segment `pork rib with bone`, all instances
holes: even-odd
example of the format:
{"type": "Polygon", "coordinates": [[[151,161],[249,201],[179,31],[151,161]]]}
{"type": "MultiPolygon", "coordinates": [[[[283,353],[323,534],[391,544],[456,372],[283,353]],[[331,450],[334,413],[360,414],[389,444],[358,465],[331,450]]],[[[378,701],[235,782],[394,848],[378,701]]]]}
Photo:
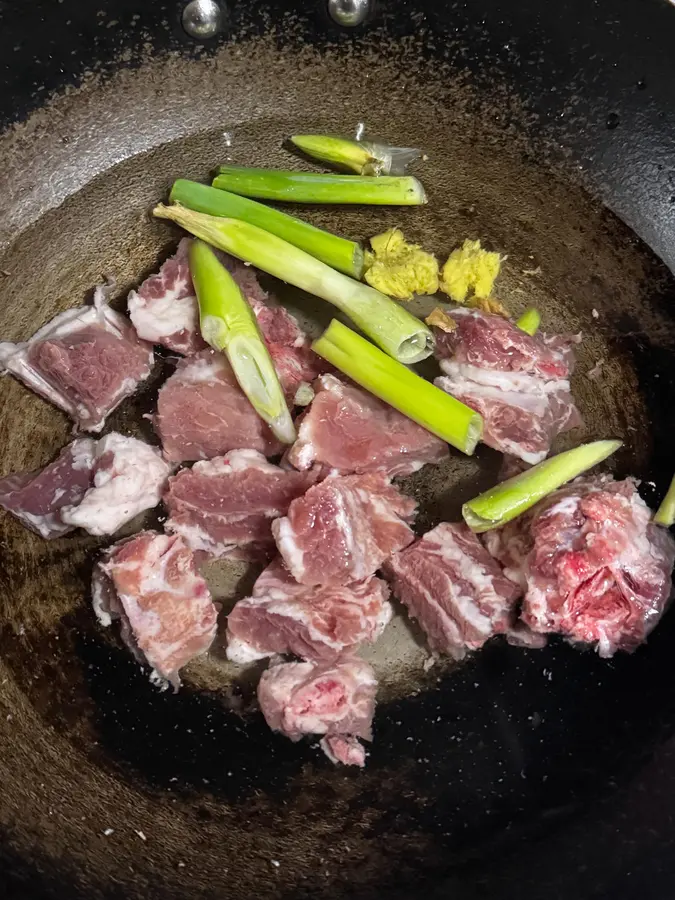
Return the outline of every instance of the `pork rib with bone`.
{"type": "MultiPolygon", "coordinates": [[[[146,340],[187,356],[199,353],[208,347],[200,334],[198,304],[189,268],[188,255],[190,239],[186,238],[180,241],[176,254],[170,258],[136,290],[129,293],[128,306],[130,317],[139,335],[146,340]]],[[[255,315],[287,397],[291,403],[300,384],[312,382],[327,366],[311,349],[309,340],[293,316],[282,307],[271,304],[268,296],[259,283],[255,269],[220,251],[219,257],[238,285],[255,315]]]]}
{"type": "Polygon", "coordinates": [[[545,458],[556,435],[580,425],[581,419],[572,397],[569,380],[573,369],[573,345],[581,338],[527,334],[505,318],[469,309],[455,309],[451,314],[457,326],[451,333],[436,329],[436,353],[444,375],[434,380],[436,385],[481,414],[484,420],[483,441],[489,446],[533,465],[545,458]]]}
{"type": "Polygon", "coordinates": [[[163,687],[169,682],[177,689],[180,684],[179,671],[192,659],[208,650],[216,634],[217,614],[207,584],[197,571],[192,553],[179,537],[144,531],[107,549],[94,571],[92,586],[93,607],[101,625],[110,626],[113,620],[119,620],[122,639],[139,661],[152,669],[151,679],[163,687]]]}
{"type": "Polygon", "coordinates": [[[358,739],[372,741],[372,721],[374,713],[377,684],[372,667],[357,657],[347,656],[331,664],[304,662],[272,664],[262,675],[258,688],[258,698],[262,712],[270,728],[295,741],[306,735],[322,735],[321,747],[331,761],[360,766],[365,765],[365,751],[358,739]]]}
{"type": "Polygon", "coordinates": [[[153,508],[158,504],[170,473],[170,468],[156,449],[135,438],[112,433],[97,441],[89,438],[79,438],[67,446],[54,461],[41,470],[16,474],[0,479],[0,505],[27,526],[46,539],[60,537],[77,528],[98,536],[112,534],[143,511],[153,508]]]}
{"type": "Polygon", "coordinates": [[[38,394],[68,414],[81,430],[96,432],[101,431],[109,414],[149,376],[154,359],[151,345],[139,339],[126,318],[109,307],[106,298],[106,288],[99,286],[95,292],[93,304],[66,310],[41,328],[25,343],[0,342],[0,371],[11,373],[38,394]]]}
{"type": "Polygon", "coordinates": [[[250,597],[239,600],[228,617],[227,632],[227,654],[229,659],[241,664],[276,654],[293,654],[306,660],[318,662],[332,662],[346,651],[354,649],[363,643],[371,643],[377,640],[392,617],[392,609],[387,599],[389,591],[385,583],[375,576],[343,586],[309,586],[297,584],[280,559],[276,558],[263,572],[256,581],[250,597]]]}
{"type": "Polygon", "coordinates": [[[440,462],[447,458],[449,453],[447,444],[390,406],[352,384],[347,384],[329,373],[320,377],[314,384],[315,395],[309,408],[299,420],[298,438],[287,455],[288,462],[298,469],[305,470],[318,463],[343,474],[368,472],[382,470],[392,477],[406,475],[416,471],[427,463],[440,462]]]}
{"type": "Polygon", "coordinates": [[[675,541],[666,529],[653,524],[650,510],[638,494],[635,479],[615,481],[609,476],[580,478],[553,493],[529,512],[500,529],[485,535],[488,550],[504,565],[506,575],[520,583],[524,592],[522,620],[534,633],[559,633],[571,641],[595,645],[600,656],[610,657],[618,650],[632,651],[641,644],[659,621],[672,592],[672,571],[675,560],[675,541]]]}
{"type": "Polygon", "coordinates": [[[257,450],[233,450],[224,456],[196,463],[191,469],[184,469],[170,479],[164,501],[170,515],[164,527],[168,532],[180,535],[192,550],[213,558],[225,557],[239,551],[245,551],[254,556],[271,554],[275,547],[271,527],[272,520],[287,513],[291,501],[303,494],[316,480],[316,473],[287,470],[272,464],[257,450]]]}

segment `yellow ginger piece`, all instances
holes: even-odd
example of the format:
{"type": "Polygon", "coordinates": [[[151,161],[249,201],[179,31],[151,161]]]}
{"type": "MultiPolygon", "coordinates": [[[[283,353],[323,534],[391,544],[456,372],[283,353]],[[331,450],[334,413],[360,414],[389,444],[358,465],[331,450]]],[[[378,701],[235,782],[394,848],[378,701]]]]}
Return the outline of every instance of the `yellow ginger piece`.
{"type": "Polygon", "coordinates": [[[452,251],[442,270],[440,287],[454,302],[464,304],[470,292],[478,299],[488,299],[500,270],[502,259],[498,253],[484,250],[479,241],[465,240],[462,246],[452,251]]]}
{"type": "Polygon", "coordinates": [[[416,295],[437,293],[439,285],[438,276],[439,265],[434,255],[425,251],[419,246],[406,241],[400,229],[394,228],[370,239],[372,251],[366,254],[366,271],[364,276],[367,283],[386,295],[402,300],[410,300],[416,295]]]}

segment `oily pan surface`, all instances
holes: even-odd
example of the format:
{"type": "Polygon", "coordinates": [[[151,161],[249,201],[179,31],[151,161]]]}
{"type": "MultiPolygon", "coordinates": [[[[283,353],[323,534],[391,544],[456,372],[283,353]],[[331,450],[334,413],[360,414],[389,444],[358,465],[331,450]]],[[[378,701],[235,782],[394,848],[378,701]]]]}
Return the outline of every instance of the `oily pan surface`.
{"type": "MultiPolygon", "coordinates": [[[[629,781],[648,748],[673,732],[675,709],[667,661],[673,614],[667,615],[646,650],[609,661],[559,645],[542,652],[525,652],[496,643],[458,667],[422,668],[427,655],[414,632],[399,619],[369,655],[383,683],[371,756],[363,773],[333,767],[310,745],[273,736],[251,706],[251,677],[236,678],[218,642],[208,659],[190,665],[179,694],[158,693],[114,635],[99,628],[89,607],[88,584],[98,541],[78,534],[59,541],[43,542],[5,515],[0,521],[0,748],[4,769],[0,824],[9,862],[69,884],[70,895],[230,897],[328,897],[394,887],[404,895],[426,875],[435,882],[461,867],[467,872],[565,823],[616,782],[629,781]]],[[[7,221],[23,225],[40,210],[50,178],[56,199],[86,185],[25,229],[0,256],[0,336],[21,340],[63,308],[80,303],[102,277],[114,277],[117,301],[175,247],[179,233],[146,215],[176,177],[204,178],[217,162],[290,165],[280,141],[292,131],[351,131],[358,122],[402,145],[421,143],[429,157],[418,169],[431,200],[422,210],[302,210],[315,223],[358,239],[398,223],[410,238],[442,255],[467,236],[508,254],[498,286],[500,299],[515,313],[536,304],[549,330],[585,332],[573,389],[586,423],[556,447],[602,437],[620,437],[626,446],[613,463],[618,474],[637,474],[663,491],[673,463],[669,455],[673,286],[664,269],[620,222],[534,156],[490,114],[492,98],[467,100],[468,90],[426,70],[381,95],[346,74],[366,62],[370,84],[390,85],[398,71],[378,55],[364,61],[302,56],[303,80],[289,85],[299,61],[253,43],[210,62],[155,61],[139,72],[120,73],[109,84],[91,84],[34,119],[38,137],[50,121],[56,137],[69,122],[68,155],[57,143],[49,179],[42,154],[32,186],[19,169],[30,143],[24,130],[4,139],[13,180],[7,221]],[[586,376],[600,362],[597,379],[586,376]]],[[[1,474],[46,463],[70,437],[70,422],[9,377],[0,381],[1,474]]],[[[472,460],[453,453],[449,464],[427,467],[404,482],[420,503],[419,530],[458,516],[461,502],[495,481],[501,457],[483,447],[472,460]]],[[[148,384],[109,419],[108,427],[154,440],[145,414],[152,411],[158,384],[173,365],[164,359],[148,384]]],[[[255,571],[220,564],[209,576],[224,609],[249,588],[255,571]]],[[[330,308],[285,287],[266,282],[314,331],[329,320],[330,308]]]]}

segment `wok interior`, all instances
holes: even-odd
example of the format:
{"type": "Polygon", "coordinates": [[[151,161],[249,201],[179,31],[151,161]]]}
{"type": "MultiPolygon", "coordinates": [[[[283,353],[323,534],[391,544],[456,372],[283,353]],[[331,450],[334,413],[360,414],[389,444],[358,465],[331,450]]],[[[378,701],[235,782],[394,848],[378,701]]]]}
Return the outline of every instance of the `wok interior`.
{"type": "MultiPolygon", "coordinates": [[[[250,708],[251,680],[226,664],[222,645],[186,670],[180,694],[159,694],[113,634],[100,630],[89,607],[89,577],[99,541],[80,534],[46,543],[5,515],[0,523],[2,574],[0,663],[12,719],[0,717],[0,746],[12,747],[6,797],[26,818],[26,828],[47,855],[60,855],[50,819],[59,795],[74,810],[65,827],[74,867],[80,852],[98,861],[101,878],[140,853],[137,831],[161,826],[162,841],[140,847],[147,865],[166,868],[169,887],[187,877],[174,860],[193,857],[192,894],[229,865],[239,865],[234,896],[272,896],[279,889],[267,860],[281,861],[282,878],[294,884],[327,870],[327,885],[413,878],[421,866],[429,874],[485,853],[508,823],[519,822],[527,834],[566,819],[615,779],[629,778],[647,746],[673,729],[675,703],[660,675],[667,663],[673,616],[668,614],[645,650],[607,662],[561,645],[531,653],[496,643],[458,667],[423,668],[426,653],[415,631],[400,618],[369,655],[383,683],[372,754],[365,773],[344,772],[321,760],[310,744],[295,745],[271,735],[250,708]],[[120,830],[113,851],[99,837],[106,826],[120,830]],[[29,801],[28,783],[48,785],[29,801]]],[[[313,223],[360,239],[398,223],[411,238],[442,256],[467,236],[509,255],[498,283],[499,298],[515,314],[534,304],[541,310],[546,331],[585,333],[572,388],[586,424],[557,442],[557,450],[594,438],[619,437],[626,444],[612,464],[619,475],[633,474],[663,491],[673,463],[667,451],[674,391],[667,363],[674,332],[667,306],[673,287],[663,268],[621,223],[570,182],[522,153],[496,128],[491,140],[481,129],[457,129],[452,109],[400,104],[394,120],[376,103],[367,112],[369,126],[403,146],[421,143],[430,158],[418,167],[431,201],[420,210],[301,209],[313,223]],[[600,361],[597,379],[586,375],[600,361]]],[[[288,166],[292,159],[279,147],[287,134],[326,125],[348,133],[366,112],[346,104],[337,118],[321,107],[330,99],[315,91],[311,117],[300,107],[278,118],[251,112],[228,148],[223,126],[161,145],[109,169],[21,234],[0,258],[0,336],[21,340],[62,309],[81,303],[103,277],[114,277],[116,302],[123,309],[126,292],[173,250],[179,233],[147,215],[176,177],[205,178],[214,164],[227,160],[288,166]]],[[[70,439],[71,426],[66,418],[9,377],[0,380],[2,474],[45,464],[70,439]]],[[[462,502],[495,481],[502,458],[483,446],[472,459],[453,452],[447,465],[427,467],[402,484],[420,502],[419,532],[443,520],[457,520],[462,502]]],[[[109,419],[107,427],[155,441],[149,420],[159,383],[174,367],[164,356],[148,384],[109,419]]],[[[242,564],[218,564],[208,574],[224,610],[249,588],[256,573],[242,564]]],[[[315,333],[330,320],[331,308],[289,287],[263,281],[315,333]]],[[[126,530],[158,522],[156,513],[126,530]]]]}

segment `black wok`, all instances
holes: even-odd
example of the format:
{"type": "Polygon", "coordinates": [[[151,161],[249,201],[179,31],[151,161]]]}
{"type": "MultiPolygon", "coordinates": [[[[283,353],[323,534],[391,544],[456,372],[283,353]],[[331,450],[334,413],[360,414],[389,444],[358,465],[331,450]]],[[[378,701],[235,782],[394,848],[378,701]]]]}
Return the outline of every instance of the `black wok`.
{"type": "MultiPolygon", "coordinates": [[[[672,473],[674,282],[666,264],[675,265],[673,9],[665,0],[574,0],[565,4],[380,2],[367,23],[350,31],[330,22],[322,2],[230,3],[224,33],[201,46],[181,31],[179,2],[37,2],[0,4],[0,335],[21,339],[62,308],[79,302],[103,276],[114,276],[118,300],[171,249],[177,234],[146,214],[177,176],[201,178],[219,161],[288,165],[281,141],[292,130],[350,130],[363,120],[372,132],[425,148],[430,158],[420,169],[432,203],[398,217],[409,233],[439,254],[465,237],[479,237],[508,254],[501,298],[516,310],[535,302],[551,329],[585,331],[575,390],[587,424],[572,440],[617,436],[626,442],[613,471],[640,476],[647,502],[658,502],[672,473]],[[584,374],[602,359],[597,382],[584,374]]],[[[422,669],[423,654],[411,638],[385,643],[376,661],[384,682],[372,753],[364,773],[335,769],[311,746],[273,737],[250,705],[250,683],[232,678],[218,651],[187,672],[179,694],[158,694],[114,637],[100,633],[87,604],[87,586],[97,542],[80,536],[45,544],[5,517],[0,522],[0,895],[13,898],[335,898],[339,897],[662,898],[674,896],[675,676],[672,661],[675,615],[669,612],[645,648],[607,661],[560,644],[531,653],[494,643],[459,667],[422,669]]],[[[15,381],[0,381],[1,473],[44,463],[68,439],[69,424],[15,381]]],[[[415,475],[406,486],[422,503],[421,527],[458,514],[460,502],[496,478],[499,457],[484,448],[475,457],[415,475]]],[[[392,212],[304,210],[315,222],[363,238],[392,220],[392,212]]],[[[115,415],[113,426],[143,433],[142,414],[151,410],[158,379],[115,415]]],[[[316,327],[327,313],[311,299],[277,286],[283,299],[316,327]]],[[[245,588],[251,573],[228,568],[216,586],[225,604],[245,588]]]]}

